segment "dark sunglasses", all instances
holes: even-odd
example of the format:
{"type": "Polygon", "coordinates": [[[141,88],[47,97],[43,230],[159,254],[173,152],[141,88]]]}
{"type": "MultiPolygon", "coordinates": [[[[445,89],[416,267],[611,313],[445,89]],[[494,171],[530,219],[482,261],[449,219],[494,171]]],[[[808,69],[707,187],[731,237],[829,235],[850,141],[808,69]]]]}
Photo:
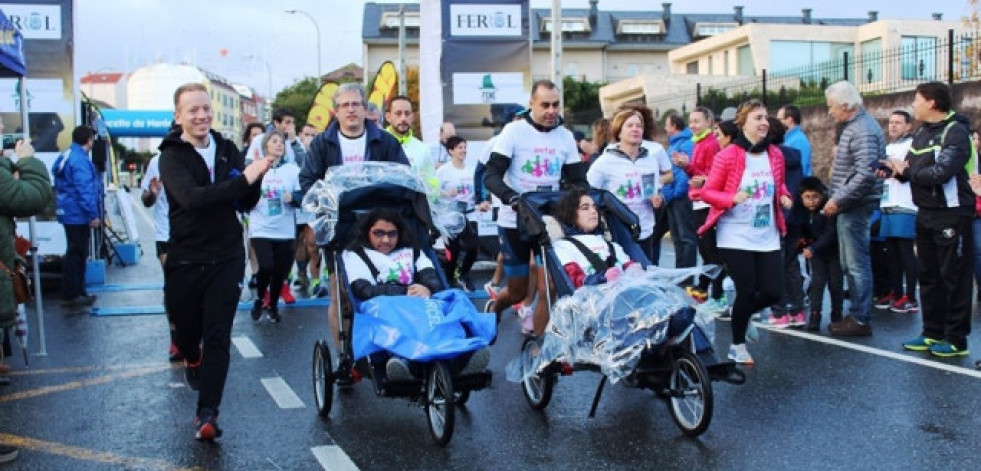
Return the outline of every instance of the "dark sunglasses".
{"type": "Polygon", "coordinates": [[[396,239],[399,234],[398,230],[385,231],[380,229],[375,230],[371,231],[371,235],[375,237],[380,239],[387,236],[390,239],[396,239]]]}

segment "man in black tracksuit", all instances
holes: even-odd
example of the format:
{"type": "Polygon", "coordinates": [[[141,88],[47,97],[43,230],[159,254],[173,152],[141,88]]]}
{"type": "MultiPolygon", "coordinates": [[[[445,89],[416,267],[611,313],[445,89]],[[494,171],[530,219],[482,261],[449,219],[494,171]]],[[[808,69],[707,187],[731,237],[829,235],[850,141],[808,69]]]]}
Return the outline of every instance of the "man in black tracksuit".
{"type": "Polygon", "coordinates": [[[951,111],[951,95],[946,85],[938,81],[918,85],[913,103],[914,117],[923,124],[913,136],[913,142],[904,162],[891,161],[890,166],[900,180],[910,182],[913,200],[918,208],[916,224],[916,242],[919,264],[920,295],[923,318],[922,336],[902,344],[905,349],[916,351],[928,351],[937,357],[967,356],[967,337],[970,332],[974,253],[972,223],[974,212],[974,194],[970,188],[966,166],[972,154],[968,119],[951,111]]]}
{"type": "Polygon", "coordinates": [[[161,178],[169,198],[170,246],[165,268],[165,306],[175,327],[174,340],[184,359],[188,385],[199,392],[195,438],[210,442],[222,435],[216,421],[229,365],[230,336],[244,272],[243,230],[236,213],[251,210],[259,200],[261,178],[270,165],[270,158],[258,159],[246,168],[236,145],[210,130],[213,115],[210,97],[205,87],[197,82],[178,87],[175,96],[175,120],[182,129],[169,134],[160,145],[161,154],[159,163],[161,178]]]}

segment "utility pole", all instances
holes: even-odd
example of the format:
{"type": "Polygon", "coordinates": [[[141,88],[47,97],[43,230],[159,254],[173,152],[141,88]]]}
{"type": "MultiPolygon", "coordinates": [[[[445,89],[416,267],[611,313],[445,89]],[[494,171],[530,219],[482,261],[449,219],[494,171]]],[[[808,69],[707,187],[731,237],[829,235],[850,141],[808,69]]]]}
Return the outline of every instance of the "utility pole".
{"type": "MultiPolygon", "coordinates": [[[[552,0],[551,31],[551,62],[552,66],[551,75],[551,80],[561,88],[562,82],[562,30],[561,7],[561,0],[552,0]]],[[[564,108],[564,100],[560,92],[560,113],[564,108]]]]}
{"type": "Polygon", "coordinates": [[[406,63],[406,44],[405,21],[405,16],[404,3],[399,8],[399,22],[398,45],[398,59],[399,63],[398,68],[398,77],[399,81],[398,88],[398,93],[403,96],[407,96],[406,63]]]}

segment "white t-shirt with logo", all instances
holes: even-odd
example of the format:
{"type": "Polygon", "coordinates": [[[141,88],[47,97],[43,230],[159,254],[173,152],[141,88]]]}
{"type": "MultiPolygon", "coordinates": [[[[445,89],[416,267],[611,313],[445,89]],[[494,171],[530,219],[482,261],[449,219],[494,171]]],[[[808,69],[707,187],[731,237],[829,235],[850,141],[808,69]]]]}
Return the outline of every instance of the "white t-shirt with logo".
{"type": "Polygon", "coordinates": [[[269,169],[262,179],[259,202],[250,213],[249,222],[249,237],[254,238],[262,238],[284,240],[295,238],[295,208],[285,201],[285,195],[300,190],[299,177],[300,168],[291,162],[284,162],[278,166],[269,169]]]}
{"type": "MultiPolygon", "coordinates": [[[[900,208],[917,212],[918,208],[913,201],[909,182],[901,182],[894,178],[887,178],[884,182],[880,208],[900,208]]],[[[912,141],[911,137],[887,145],[886,150],[887,158],[892,159],[904,160],[911,147],[912,141]]]]}
{"type": "Polygon", "coordinates": [[[466,212],[473,211],[475,206],[474,179],[475,165],[471,164],[464,164],[464,168],[456,168],[452,161],[436,170],[436,178],[439,182],[440,198],[453,204],[462,212],[466,212]],[[447,196],[453,190],[455,190],[455,196],[447,196]]]}
{"type": "Polygon", "coordinates": [[[216,147],[215,140],[208,135],[209,141],[207,147],[203,148],[194,147],[195,149],[203,159],[210,175],[211,183],[215,183],[215,169],[216,147]]]}
{"type": "Polygon", "coordinates": [[[717,224],[717,247],[759,252],[766,252],[780,249],[780,234],[775,222],[774,204],[775,198],[775,183],[767,152],[746,154],[746,165],[738,190],[746,193],[750,196],[742,203],[733,206],[720,217],[717,224]]]}
{"type": "Polygon", "coordinates": [[[366,133],[364,130],[360,136],[353,138],[348,138],[342,133],[338,132],[338,138],[340,146],[342,161],[344,164],[356,162],[364,162],[366,153],[366,133]]]}
{"type": "MultiPolygon", "coordinates": [[[[162,185],[155,201],[153,208],[155,231],[155,240],[161,242],[165,242],[169,241],[169,204],[165,190],[162,185]]],[[[150,183],[152,179],[156,179],[160,182],[159,161],[159,154],[153,157],[149,162],[141,184],[141,189],[145,191],[150,191],[150,183]]]]}
{"type": "Polygon", "coordinates": [[[433,267],[432,263],[426,255],[420,251],[418,258],[413,262],[413,249],[406,247],[394,250],[387,255],[369,248],[364,249],[365,253],[379,273],[376,279],[372,277],[370,268],[355,251],[345,250],[342,254],[342,258],[348,278],[348,282],[352,283],[360,279],[370,281],[372,285],[392,282],[404,285],[409,285],[413,283],[416,272],[433,267]]]}
{"type": "MultiPolygon", "coordinates": [[[[586,275],[594,274],[595,270],[586,255],[571,242],[564,239],[553,242],[553,249],[559,262],[563,266],[569,263],[576,263],[586,275]]],[[[579,234],[572,236],[589,250],[596,254],[602,261],[606,262],[610,255],[609,246],[603,236],[592,234],[579,234]]],[[[630,259],[619,244],[612,243],[616,262],[614,266],[622,268],[630,259]]]]}
{"type": "MultiPolygon", "coordinates": [[[[511,159],[510,165],[504,176],[504,182],[511,188],[520,194],[532,191],[556,191],[560,189],[561,172],[563,165],[580,163],[581,159],[572,133],[566,128],[559,126],[547,132],[539,131],[525,120],[508,123],[494,142],[493,152],[501,154],[511,159]]],[[[517,224],[516,214],[507,202],[503,203],[498,216],[498,226],[505,228],[516,228],[517,224]]]]}
{"type": "Polygon", "coordinates": [[[650,198],[656,194],[659,188],[659,164],[653,156],[646,154],[633,161],[619,152],[618,145],[614,144],[608,147],[606,151],[594,161],[587,173],[587,181],[591,187],[609,191],[626,204],[638,217],[641,231],[640,238],[645,239],[652,235],[655,222],[654,210],[650,198]]]}

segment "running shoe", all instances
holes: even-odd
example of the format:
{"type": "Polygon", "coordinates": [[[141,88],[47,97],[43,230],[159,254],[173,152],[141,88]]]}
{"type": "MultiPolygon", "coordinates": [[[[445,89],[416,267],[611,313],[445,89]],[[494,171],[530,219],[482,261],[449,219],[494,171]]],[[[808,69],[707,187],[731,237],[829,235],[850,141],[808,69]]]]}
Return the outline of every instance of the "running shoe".
{"type": "Polygon", "coordinates": [[[898,298],[891,292],[874,299],[873,303],[874,307],[878,309],[888,309],[898,298]]]}
{"type": "Polygon", "coordinates": [[[288,282],[284,282],[281,289],[281,297],[286,304],[294,304],[296,301],[296,299],[292,293],[288,282]]]}
{"type": "Polygon", "coordinates": [[[191,390],[198,391],[200,387],[200,360],[194,364],[184,359],[185,369],[185,381],[187,385],[191,390]]]}
{"type": "Polygon", "coordinates": [[[183,356],[182,356],[174,343],[171,343],[169,349],[169,362],[178,362],[183,361],[183,356]]]}
{"type": "Polygon", "coordinates": [[[767,325],[773,328],[782,329],[790,326],[790,314],[785,314],[781,316],[771,314],[768,319],[767,325]]]}
{"type": "Polygon", "coordinates": [[[733,361],[740,364],[751,365],[755,363],[748,351],[745,344],[740,344],[738,345],[734,344],[730,346],[728,353],[728,358],[733,361]]]}
{"type": "Polygon", "coordinates": [[[933,345],[938,343],[942,341],[931,338],[924,336],[920,336],[914,339],[903,343],[902,345],[904,349],[914,351],[926,351],[930,350],[933,345]]]}
{"type": "Polygon", "coordinates": [[[789,327],[803,327],[807,324],[807,320],[806,315],[802,312],[797,312],[799,313],[789,315],[789,327]]]}
{"type": "Polygon", "coordinates": [[[959,348],[951,343],[946,341],[939,341],[930,346],[929,350],[932,355],[945,358],[959,356],[966,356],[970,353],[967,348],[959,348]]]}
{"type": "Polygon", "coordinates": [[[496,300],[499,294],[500,290],[494,283],[490,281],[484,285],[484,289],[488,296],[492,300],[496,300]]]}
{"type": "Polygon", "coordinates": [[[202,441],[207,441],[212,442],[221,437],[223,432],[217,425],[217,415],[212,409],[202,409],[195,422],[195,439],[202,441]]]}
{"type": "Polygon", "coordinates": [[[909,298],[909,297],[905,295],[895,301],[890,307],[890,311],[898,313],[915,313],[919,311],[918,303],[914,300],[909,298]]]}

